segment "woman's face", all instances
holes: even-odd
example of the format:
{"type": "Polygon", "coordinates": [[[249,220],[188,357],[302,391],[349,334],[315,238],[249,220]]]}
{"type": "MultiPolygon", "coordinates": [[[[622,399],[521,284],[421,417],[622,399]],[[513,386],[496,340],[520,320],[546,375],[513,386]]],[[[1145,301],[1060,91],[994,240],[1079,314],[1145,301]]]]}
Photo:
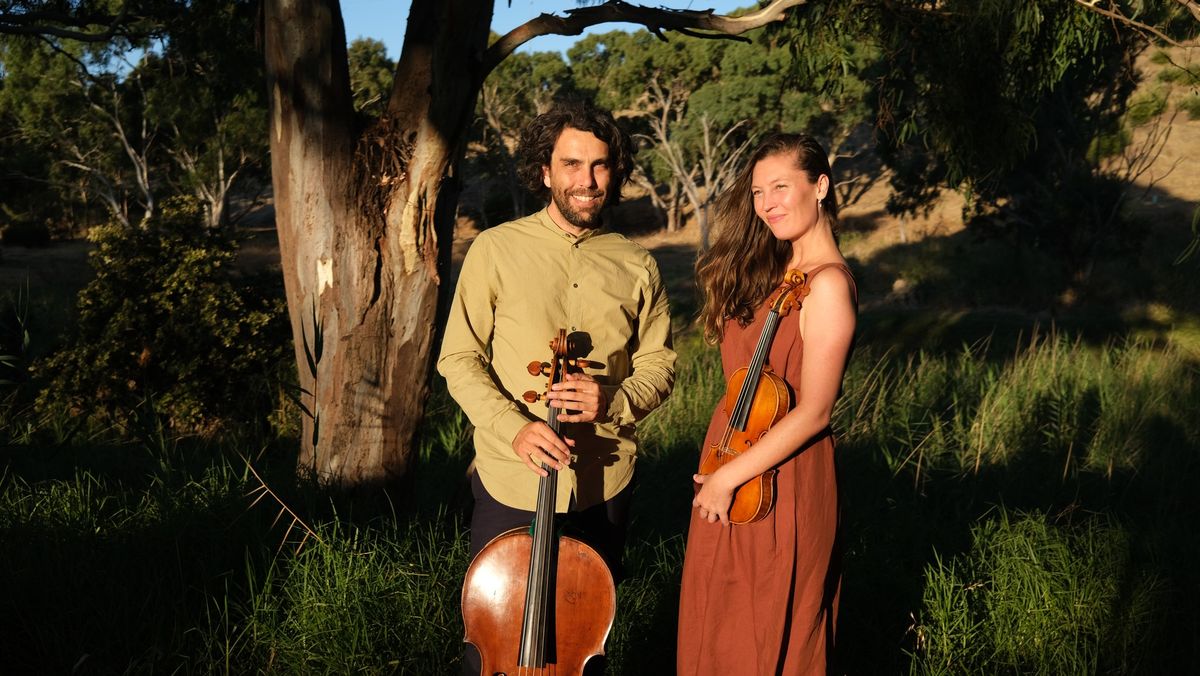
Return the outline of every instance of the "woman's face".
{"type": "Polygon", "coordinates": [[[795,241],[812,230],[818,222],[820,217],[818,202],[825,197],[829,187],[829,178],[825,175],[819,176],[816,182],[810,181],[806,173],[797,165],[796,153],[781,153],[765,157],[757,162],[752,171],[751,189],[754,208],[757,215],[771,230],[775,237],[780,240],[795,241]]]}

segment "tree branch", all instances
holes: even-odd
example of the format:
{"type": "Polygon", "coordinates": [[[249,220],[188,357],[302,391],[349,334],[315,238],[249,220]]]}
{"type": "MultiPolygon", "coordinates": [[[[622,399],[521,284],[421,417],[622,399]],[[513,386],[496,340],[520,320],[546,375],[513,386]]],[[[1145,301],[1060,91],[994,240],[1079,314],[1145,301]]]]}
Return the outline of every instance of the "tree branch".
{"type": "Polygon", "coordinates": [[[719,15],[710,10],[672,10],[634,5],[618,0],[609,0],[600,5],[567,10],[566,17],[545,13],[514,29],[495,42],[483,55],[483,77],[521,45],[540,35],[577,35],[590,26],[611,22],[622,22],[638,24],[660,36],[662,30],[674,30],[693,37],[713,39],[729,39],[745,32],[785,18],[787,9],[806,4],[809,0],[773,0],[769,5],[754,12],[738,17],[719,15]]]}
{"type": "Polygon", "coordinates": [[[32,11],[19,13],[7,12],[0,12],[0,34],[49,36],[86,42],[106,42],[119,35],[125,34],[126,23],[131,19],[128,2],[122,4],[117,14],[92,14],[72,15],[66,12],[32,11]],[[98,32],[88,29],[103,28],[98,32]]]}
{"type": "MultiPolygon", "coordinates": [[[[1100,0],[1073,0],[1079,5],[1090,11],[1094,12],[1140,31],[1149,33],[1169,44],[1176,47],[1189,47],[1163,33],[1154,27],[1125,16],[1118,11],[1106,9],[1099,6],[1100,0]]],[[[1190,10],[1200,21],[1200,15],[1196,15],[1200,10],[1194,0],[1177,0],[1190,10]]]]}
{"type": "Polygon", "coordinates": [[[1175,0],[1187,9],[1197,21],[1200,21],[1200,3],[1195,0],[1175,0]]]}

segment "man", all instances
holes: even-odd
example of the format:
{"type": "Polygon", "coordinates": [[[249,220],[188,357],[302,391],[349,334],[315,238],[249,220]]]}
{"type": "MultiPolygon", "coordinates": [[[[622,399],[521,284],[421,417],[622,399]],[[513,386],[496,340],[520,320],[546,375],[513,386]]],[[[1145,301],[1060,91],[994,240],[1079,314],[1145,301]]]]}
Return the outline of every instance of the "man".
{"type": "Polygon", "coordinates": [[[631,143],[609,113],[582,102],[564,103],[536,118],[524,131],[519,150],[521,178],[532,191],[550,198],[547,209],[485,231],[476,238],[464,262],[451,307],[438,365],[452,395],[475,426],[475,471],[471,477],[475,504],[470,525],[472,558],[497,534],[531,523],[543,463],[559,469],[556,507],[584,541],[596,547],[619,579],[637,445],[633,426],[667,397],[673,385],[675,354],[671,347],[669,308],[656,263],[643,248],[602,226],[602,211],[619,199],[619,190],[633,169],[631,143]],[[550,358],[549,342],[561,327],[587,352],[572,355],[601,363],[590,373],[571,374],[547,394],[549,402],[525,403],[522,392],[545,390],[546,377],[529,375],[527,364],[550,358]],[[563,409],[564,441],[546,425],[547,403],[563,409]]]}

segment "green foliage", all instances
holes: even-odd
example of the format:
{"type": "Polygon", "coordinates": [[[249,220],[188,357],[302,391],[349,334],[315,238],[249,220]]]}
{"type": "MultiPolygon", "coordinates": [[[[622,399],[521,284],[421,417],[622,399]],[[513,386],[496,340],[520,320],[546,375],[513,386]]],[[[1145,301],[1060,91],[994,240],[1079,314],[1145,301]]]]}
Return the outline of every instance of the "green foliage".
{"type": "Polygon", "coordinates": [[[971,528],[972,545],[968,554],[945,561],[939,558],[926,571],[923,609],[916,629],[918,650],[911,672],[921,674],[995,673],[1045,674],[1128,673],[1139,661],[1152,628],[1149,620],[1159,596],[1154,579],[1131,570],[1130,535],[1123,526],[1097,518],[1063,526],[1051,525],[1040,513],[1011,517],[1003,509],[999,515],[971,528]]]}
{"type": "MultiPolygon", "coordinates": [[[[1043,250],[1057,260],[1066,274],[1080,274],[1099,258],[1101,250],[1134,249],[1140,242],[1138,228],[1128,228],[1121,206],[1128,188],[1099,161],[1123,147],[1121,121],[1136,81],[1132,63],[1146,43],[1115,28],[1112,23],[1076,4],[1045,0],[1014,4],[998,0],[957,0],[939,5],[935,12],[926,2],[820,4],[794,14],[788,25],[799,55],[815,45],[824,45],[832,64],[843,63],[837,45],[864,43],[879,54],[858,77],[873,84],[868,95],[875,114],[879,153],[892,174],[888,210],[897,216],[926,210],[943,188],[958,190],[968,198],[964,220],[979,231],[1043,250]]],[[[1165,20],[1179,13],[1169,8],[1138,4],[1139,20],[1165,20]]],[[[1145,120],[1156,106],[1138,107],[1145,120]]]]}
{"type": "Polygon", "coordinates": [[[1159,71],[1156,77],[1161,82],[1191,87],[1200,86],[1200,69],[1183,67],[1183,66],[1172,65],[1159,71]]]}
{"type": "MultiPolygon", "coordinates": [[[[1039,342],[996,360],[981,349],[907,359],[856,354],[837,412],[847,555],[838,635],[855,647],[843,656],[849,673],[1172,673],[1196,650],[1195,462],[1200,435],[1200,374],[1184,355],[1139,344],[1093,347],[1064,338],[1039,342]],[[1003,458],[985,451],[979,471],[972,469],[978,448],[993,448],[992,439],[1012,446],[1003,458]],[[1109,477],[1102,448],[1122,455],[1109,477]],[[1135,450],[1118,439],[1139,439],[1135,450]]],[[[0,534],[9,546],[1,547],[0,612],[0,661],[15,672],[69,671],[80,659],[97,673],[456,673],[461,642],[458,595],[467,561],[465,468],[470,456],[469,425],[440,389],[422,433],[414,480],[392,509],[363,515],[309,484],[295,485],[294,458],[252,434],[228,447],[171,437],[165,418],[155,425],[160,434],[143,445],[0,445],[0,534]],[[256,485],[236,451],[265,448],[253,464],[314,529],[303,548],[272,521],[279,506],[266,503],[247,508],[256,485]]],[[[671,673],[677,599],[685,522],[698,441],[723,385],[717,352],[692,336],[680,342],[681,368],[676,394],[647,420],[626,564],[630,575],[618,590],[618,614],[606,650],[611,674],[671,673]]]]}
{"type": "MultiPolygon", "coordinates": [[[[1132,141],[1132,132],[1126,127],[1122,125],[1114,130],[1101,132],[1090,141],[1085,155],[1090,161],[1095,162],[1120,155],[1125,148],[1129,146],[1132,141]]],[[[1143,110],[1153,110],[1153,106],[1147,106],[1143,110]]]]}
{"type": "Polygon", "coordinates": [[[284,673],[338,673],[376,670],[382,665],[397,673],[432,673],[433,665],[452,665],[460,656],[462,627],[458,605],[467,559],[467,539],[460,537],[461,525],[453,518],[446,516],[431,522],[371,529],[333,523],[318,530],[319,541],[303,549],[296,557],[279,560],[256,585],[257,590],[248,620],[254,629],[252,664],[270,665],[284,673]]]}
{"type": "Polygon", "coordinates": [[[220,224],[228,221],[228,193],[235,183],[257,168],[266,151],[266,108],[261,93],[262,61],[253,40],[254,5],[243,0],[200,3],[144,3],[139,6],[140,21],[153,26],[142,37],[95,44],[17,36],[0,39],[0,62],[3,72],[0,90],[0,123],[11,124],[11,131],[0,143],[4,156],[0,165],[21,177],[11,195],[0,188],[0,203],[30,221],[49,221],[55,229],[80,231],[98,220],[97,213],[136,223],[144,213],[151,213],[162,193],[193,194],[204,201],[209,223],[220,224]],[[167,36],[152,43],[145,35],[167,36]]]}
{"type": "Polygon", "coordinates": [[[91,237],[97,248],[89,255],[96,277],[79,295],[77,330],[68,347],[36,366],[47,383],[38,403],[43,410],[61,407],[90,418],[130,425],[139,409],[149,405],[164,413],[174,428],[183,431],[211,431],[231,422],[250,422],[269,411],[275,400],[270,386],[286,354],[286,332],[281,299],[234,281],[231,268],[235,258],[234,243],[226,232],[203,228],[203,216],[197,204],[180,198],[164,206],[163,213],[143,230],[111,225],[94,229],[91,237]]]}
{"type": "Polygon", "coordinates": [[[351,41],[347,51],[351,89],[355,110],[366,115],[378,116],[386,107],[394,77],[395,65],[388,56],[386,47],[383,42],[369,38],[359,38],[351,41]]]}
{"type": "Polygon", "coordinates": [[[1167,92],[1160,89],[1155,90],[1136,95],[1130,99],[1126,115],[1129,122],[1135,127],[1144,125],[1165,112],[1167,105],[1167,92]]]}
{"type": "Polygon", "coordinates": [[[1195,120],[1200,119],[1200,94],[1190,94],[1177,104],[1179,108],[1187,113],[1189,120],[1195,120]]]}
{"type": "Polygon", "coordinates": [[[1001,468],[1037,457],[1064,476],[1081,468],[1111,476],[1114,471],[1135,471],[1151,458],[1160,425],[1171,425],[1190,437],[1200,438],[1200,427],[1187,416],[1190,398],[1200,392],[1200,385],[1184,354],[1174,350],[1157,351],[1137,342],[1094,350],[1060,337],[1037,339],[1003,367],[985,364],[969,349],[952,358],[917,354],[897,368],[863,359],[854,361],[835,416],[848,441],[877,445],[894,473],[906,472],[927,481],[931,472],[962,472],[1001,468]]]}

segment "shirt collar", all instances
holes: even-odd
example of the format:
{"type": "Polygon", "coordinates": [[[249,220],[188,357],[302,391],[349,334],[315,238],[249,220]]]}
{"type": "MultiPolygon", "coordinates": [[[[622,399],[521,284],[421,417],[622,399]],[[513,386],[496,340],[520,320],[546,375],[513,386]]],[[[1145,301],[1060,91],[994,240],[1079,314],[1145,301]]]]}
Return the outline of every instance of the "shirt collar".
{"type": "Polygon", "coordinates": [[[608,228],[604,226],[597,228],[589,229],[582,234],[578,236],[573,235],[563,230],[555,224],[548,212],[548,206],[535,214],[535,217],[540,226],[552,233],[556,238],[561,239],[570,244],[578,244],[597,236],[608,232],[608,228]]]}

